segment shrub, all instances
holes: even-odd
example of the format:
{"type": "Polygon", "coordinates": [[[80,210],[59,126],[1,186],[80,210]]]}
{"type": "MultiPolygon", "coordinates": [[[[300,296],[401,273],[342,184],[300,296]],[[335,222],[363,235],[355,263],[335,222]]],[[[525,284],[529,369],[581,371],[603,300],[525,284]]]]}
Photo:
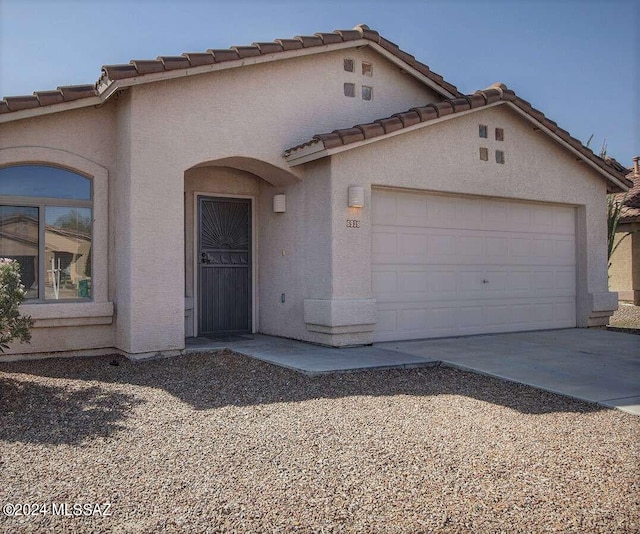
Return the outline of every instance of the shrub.
{"type": "Polygon", "coordinates": [[[30,330],[34,324],[30,316],[22,316],[19,311],[19,306],[23,301],[26,293],[20,277],[20,266],[15,260],[0,258],[0,353],[4,352],[12,341],[30,342],[31,336],[30,330]]]}

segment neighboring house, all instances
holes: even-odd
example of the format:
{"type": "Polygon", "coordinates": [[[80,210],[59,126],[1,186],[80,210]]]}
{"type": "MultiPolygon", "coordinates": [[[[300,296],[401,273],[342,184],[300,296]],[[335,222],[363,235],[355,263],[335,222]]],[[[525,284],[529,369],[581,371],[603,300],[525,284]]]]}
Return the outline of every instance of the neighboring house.
{"type": "MultiPolygon", "coordinates": [[[[604,325],[617,305],[617,294],[608,292],[605,205],[606,194],[628,190],[626,177],[501,83],[467,96],[364,24],[355,29],[104,67],[97,85],[65,87],[0,101],[0,205],[38,219],[38,252],[15,254],[31,256],[32,297],[22,308],[35,319],[32,344],[12,347],[14,353],[119,351],[133,358],[180,352],[187,337],[256,332],[336,346],[382,341],[542,329],[604,325]],[[77,213],[75,246],[56,245],[46,229],[68,219],[77,213]],[[55,272],[66,272],[57,299],[50,297],[55,272]],[[69,253],[59,268],[48,252],[57,248],[69,253]],[[79,285],[90,278],[90,292],[79,285]],[[80,224],[88,215],[93,225],[80,224]]],[[[12,241],[0,240],[0,255],[11,255],[12,241]]],[[[35,231],[25,224],[21,238],[27,243],[35,231]]]]}
{"type": "Polygon", "coordinates": [[[626,194],[617,195],[616,200],[623,203],[619,224],[616,232],[615,251],[611,257],[609,270],[611,290],[617,292],[621,301],[629,302],[640,306],[640,180],[639,157],[635,157],[633,171],[626,176],[635,184],[626,194]]]}

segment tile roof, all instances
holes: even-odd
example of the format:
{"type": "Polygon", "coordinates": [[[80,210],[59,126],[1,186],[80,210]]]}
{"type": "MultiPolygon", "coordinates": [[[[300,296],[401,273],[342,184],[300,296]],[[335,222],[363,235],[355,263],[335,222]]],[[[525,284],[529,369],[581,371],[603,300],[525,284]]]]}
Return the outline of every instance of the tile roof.
{"type": "Polygon", "coordinates": [[[312,36],[297,36],[292,39],[277,39],[273,42],[255,42],[248,46],[234,46],[228,49],[210,49],[205,52],[186,52],[179,56],[159,56],[154,60],[131,60],[128,64],[104,65],[99,80],[93,85],[89,85],[58,87],[57,91],[36,91],[33,95],[5,97],[0,103],[0,114],[41,107],[86,97],[99,96],[102,87],[112,82],[151,74],[242,60],[246,58],[329,45],[362,39],[375,43],[425,76],[444,91],[454,95],[461,95],[455,86],[447,82],[439,75],[431,71],[428,66],[420,62],[413,56],[403,51],[394,43],[384,38],[376,31],[363,24],[351,30],[339,30],[329,33],[317,33],[312,36]]]}
{"type": "Polygon", "coordinates": [[[616,200],[624,203],[621,212],[620,223],[640,222],[640,172],[635,174],[632,170],[626,177],[633,182],[633,186],[626,194],[624,193],[616,195],[616,200]]]}
{"type": "Polygon", "coordinates": [[[290,157],[300,150],[315,145],[323,145],[318,148],[328,150],[377,137],[383,136],[419,123],[425,123],[441,117],[486,106],[497,102],[504,101],[511,103],[551,131],[599,167],[631,187],[631,181],[624,179],[629,170],[612,158],[602,159],[591,150],[531,105],[502,83],[496,83],[486,89],[477,91],[470,95],[464,95],[419,107],[415,107],[403,112],[365,124],[358,124],[350,128],[338,129],[331,132],[315,135],[308,141],[287,149],[284,153],[284,157],[290,157]]]}

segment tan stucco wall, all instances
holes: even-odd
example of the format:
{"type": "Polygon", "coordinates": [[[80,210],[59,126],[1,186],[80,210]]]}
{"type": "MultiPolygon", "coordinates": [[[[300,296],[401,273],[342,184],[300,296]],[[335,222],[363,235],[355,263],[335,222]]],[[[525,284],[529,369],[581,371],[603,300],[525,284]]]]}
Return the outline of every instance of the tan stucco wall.
{"type": "Polygon", "coordinates": [[[609,286],[612,291],[618,292],[620,300],[640,304],[640,223],[619,225],[615,241],[617,247],[610,261],[609,274],[609,286]]]}
{"type": "MultiPolygon", "coordinates": [[[[130,223],[123,249],[135,249],[125,270],[131,274],[131,292],[119,298],[118,307],[125,306],[127,314],[119,344],[128,353],[141,353],[182,348],[186,333],[183,319],[185,306],[184,233],[184,173],[193,166],[230,157],[247,157],[287,168],[281,154],[284,149],[319,132],[376,118],[435,99],[433,93],[408,76],[399,75],[399,69],[366,49],[349,51],[348,56],[358,61],[368,59],[374,63],[374,77],[365,79],[374,86],[375,95],[372,103],[343,96],[343,84],[355,75],[343,72],[343,52],[260,65],[133,88],[129,100],[129,126],[131,130],[129,182],[123,181],[128,213],[136,214],[130,223]],[[146,300],[136,297],[151,281],[162,281],[163,291],[146,300]],[[163,262],[148,262],[160,249],[163,253],[163,262]],[[129,339],[124,330],[134,332],[129,339]]],[[[262,296],[269,275],[259,274],[258,323],[269,329],[272,296],[262,296]]],[[[260,268],[268,271],[275,254],[282,254],[281,237],[271,246],[268,233],[265,241],[258,240],[260,268]]],[[[304,194],[292,187],[287,190],[295,207],[295,196],[304,194]]],[[[295,225],[300,220],[287,213],[282,218],[295,225]]],[[[272,201],[269,197],[258,201],[260,207],[272,201]]],[[[278,292],[279,316],[289,303],[282,308],[278,292]]],[[[207,190],[214,194],[217,187],[212,186],[207,190]]],[[[303,170],[293,170],[301,178],[303,170]]],[[[272,213],[270,208],[260,213],[272,213]]]]}
{"type": "Polygon", "coordinates": [[[22,304],[22,311],[35,320],[31,344],[16,344],[6,351],[8,355],[48,352],[67,352],[82,349],[108,349],[114,346],[114,320],[113,294],[109,286],[109,219],[109,169],[113,166],[114,108],[107,106],[100,109],[86,109],[24,121],[0,125],[0,166],[27,163],[46,163],[72,169],[92,178],[94,203],[93,210],[92,263],[92,302],[22,304]]]}
{"type": "Polygon", "coordinates": [[[597,175],[530,125],[505,106],[501,105],[353,149],[332,156],[331,194],[332,198],[333,228],[331,255],[334,298],[371,299],[370,256],[371,252],[370,227],[371,187],[390,186],[428,191],[467,194],[569,204],[577,207],[577,310],[578,326],[588,326],[599,322],[601,314],[615,309],[615,294],[608,293],[607,281],[606,234],[606,183],[597,175]],[[346,228],[345,220],[353,217],[346,203],[349,185],[363,185],[366,191],[365,207],[360,212],[361,230],[346,228]],[[493,141],[494,127],[505,128],[505,142],[493,141]],[[479,139],[478,124],[489,125],[490,139],[479,139]],[[506,163],[502,165],[495,163],[494,149],[504,150],[506,163]],[[489,162],[480,161],[479,146],[489,147],[489,162]]]}
{"type": "Polygon", "coordinates": [[[64,328],[47,328],[50,337],[35,335],[31,351],[74,350],[86,340],[86,348],[111,345],[122,352],[142,357],[182,350],[185,336],[193,335],[195,294],[193,283],[194,193],[247,195],[255,198],[256,281],[256,327],[260,332],[339,345],[370,342],[375,316],[375,303],[371,298],[369,217],[371,187],[380,185],[576,204],[578,231],[578,318],[585,327],[594,311],[609,306],[606,266],[605,187],[604,181],[502,105],[348,151],[320,161],[288,169],[281,152],[315,134],[365,122],[437,100],[433,92],[366,47],[273,62],[131,87],[102,107],[67,112],[0,125],[0,147],[49,147],[99,166],[109,178],[98,203],[109,213],[100,215],[105,234],[102,238],[105,272],[94,279],[102,286],[98,308],[57,312],[41,320],[50,327],[59,325],[56,313],[69,316],[64,328]],[[255,173],[208,165],[224,158],[249,158],[274,166],[289,185],[276,184],[269,169],[255,166],[255,173]],[[362,210],[347,209],[347,190],[350,185],[366,186],[366,205],[362,210]],[[505,128],[505,142],[478,139],[478,122],[505,128]],[[504,149],[507,165],[479,161],[478,146],[504,149]],[[287,213],[273,214],[272,199],[275,193],[287,194],[287,213]],[[374,86],[374,99],[370,103],[360,99],[361,84],[374,86]],[[372,61],[375,75],[371,78],[360,75],[360,61],[372,61]],[[356,82],[356,99],[343,96],[344,82],[356,82]],[[355,59],[356,73],[343,71],[343,58],[355,59]],[[361,219],[361,229],[346,229],[346,218],[361,219]],[[90,321],[103,323],[80,327],[90,321]]]}

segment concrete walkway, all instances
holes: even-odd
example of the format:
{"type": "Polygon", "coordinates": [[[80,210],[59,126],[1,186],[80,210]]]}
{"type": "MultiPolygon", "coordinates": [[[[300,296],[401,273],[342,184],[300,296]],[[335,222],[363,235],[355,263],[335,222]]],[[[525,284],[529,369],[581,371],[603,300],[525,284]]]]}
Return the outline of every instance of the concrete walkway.
{"type": "Polygon", "coordinates": [[[226,348],[242,354],[311,375],[371,369],[402,368],[445,365],[501,378],[640,415],[640,336],[602,330],[569,329],[549,331],[382,343],[366,347],[334,349],[281,338],[259,335],[234,338],[219,341],[197,338],[189,341],[186,352],[196,352],[226,348]]]}

